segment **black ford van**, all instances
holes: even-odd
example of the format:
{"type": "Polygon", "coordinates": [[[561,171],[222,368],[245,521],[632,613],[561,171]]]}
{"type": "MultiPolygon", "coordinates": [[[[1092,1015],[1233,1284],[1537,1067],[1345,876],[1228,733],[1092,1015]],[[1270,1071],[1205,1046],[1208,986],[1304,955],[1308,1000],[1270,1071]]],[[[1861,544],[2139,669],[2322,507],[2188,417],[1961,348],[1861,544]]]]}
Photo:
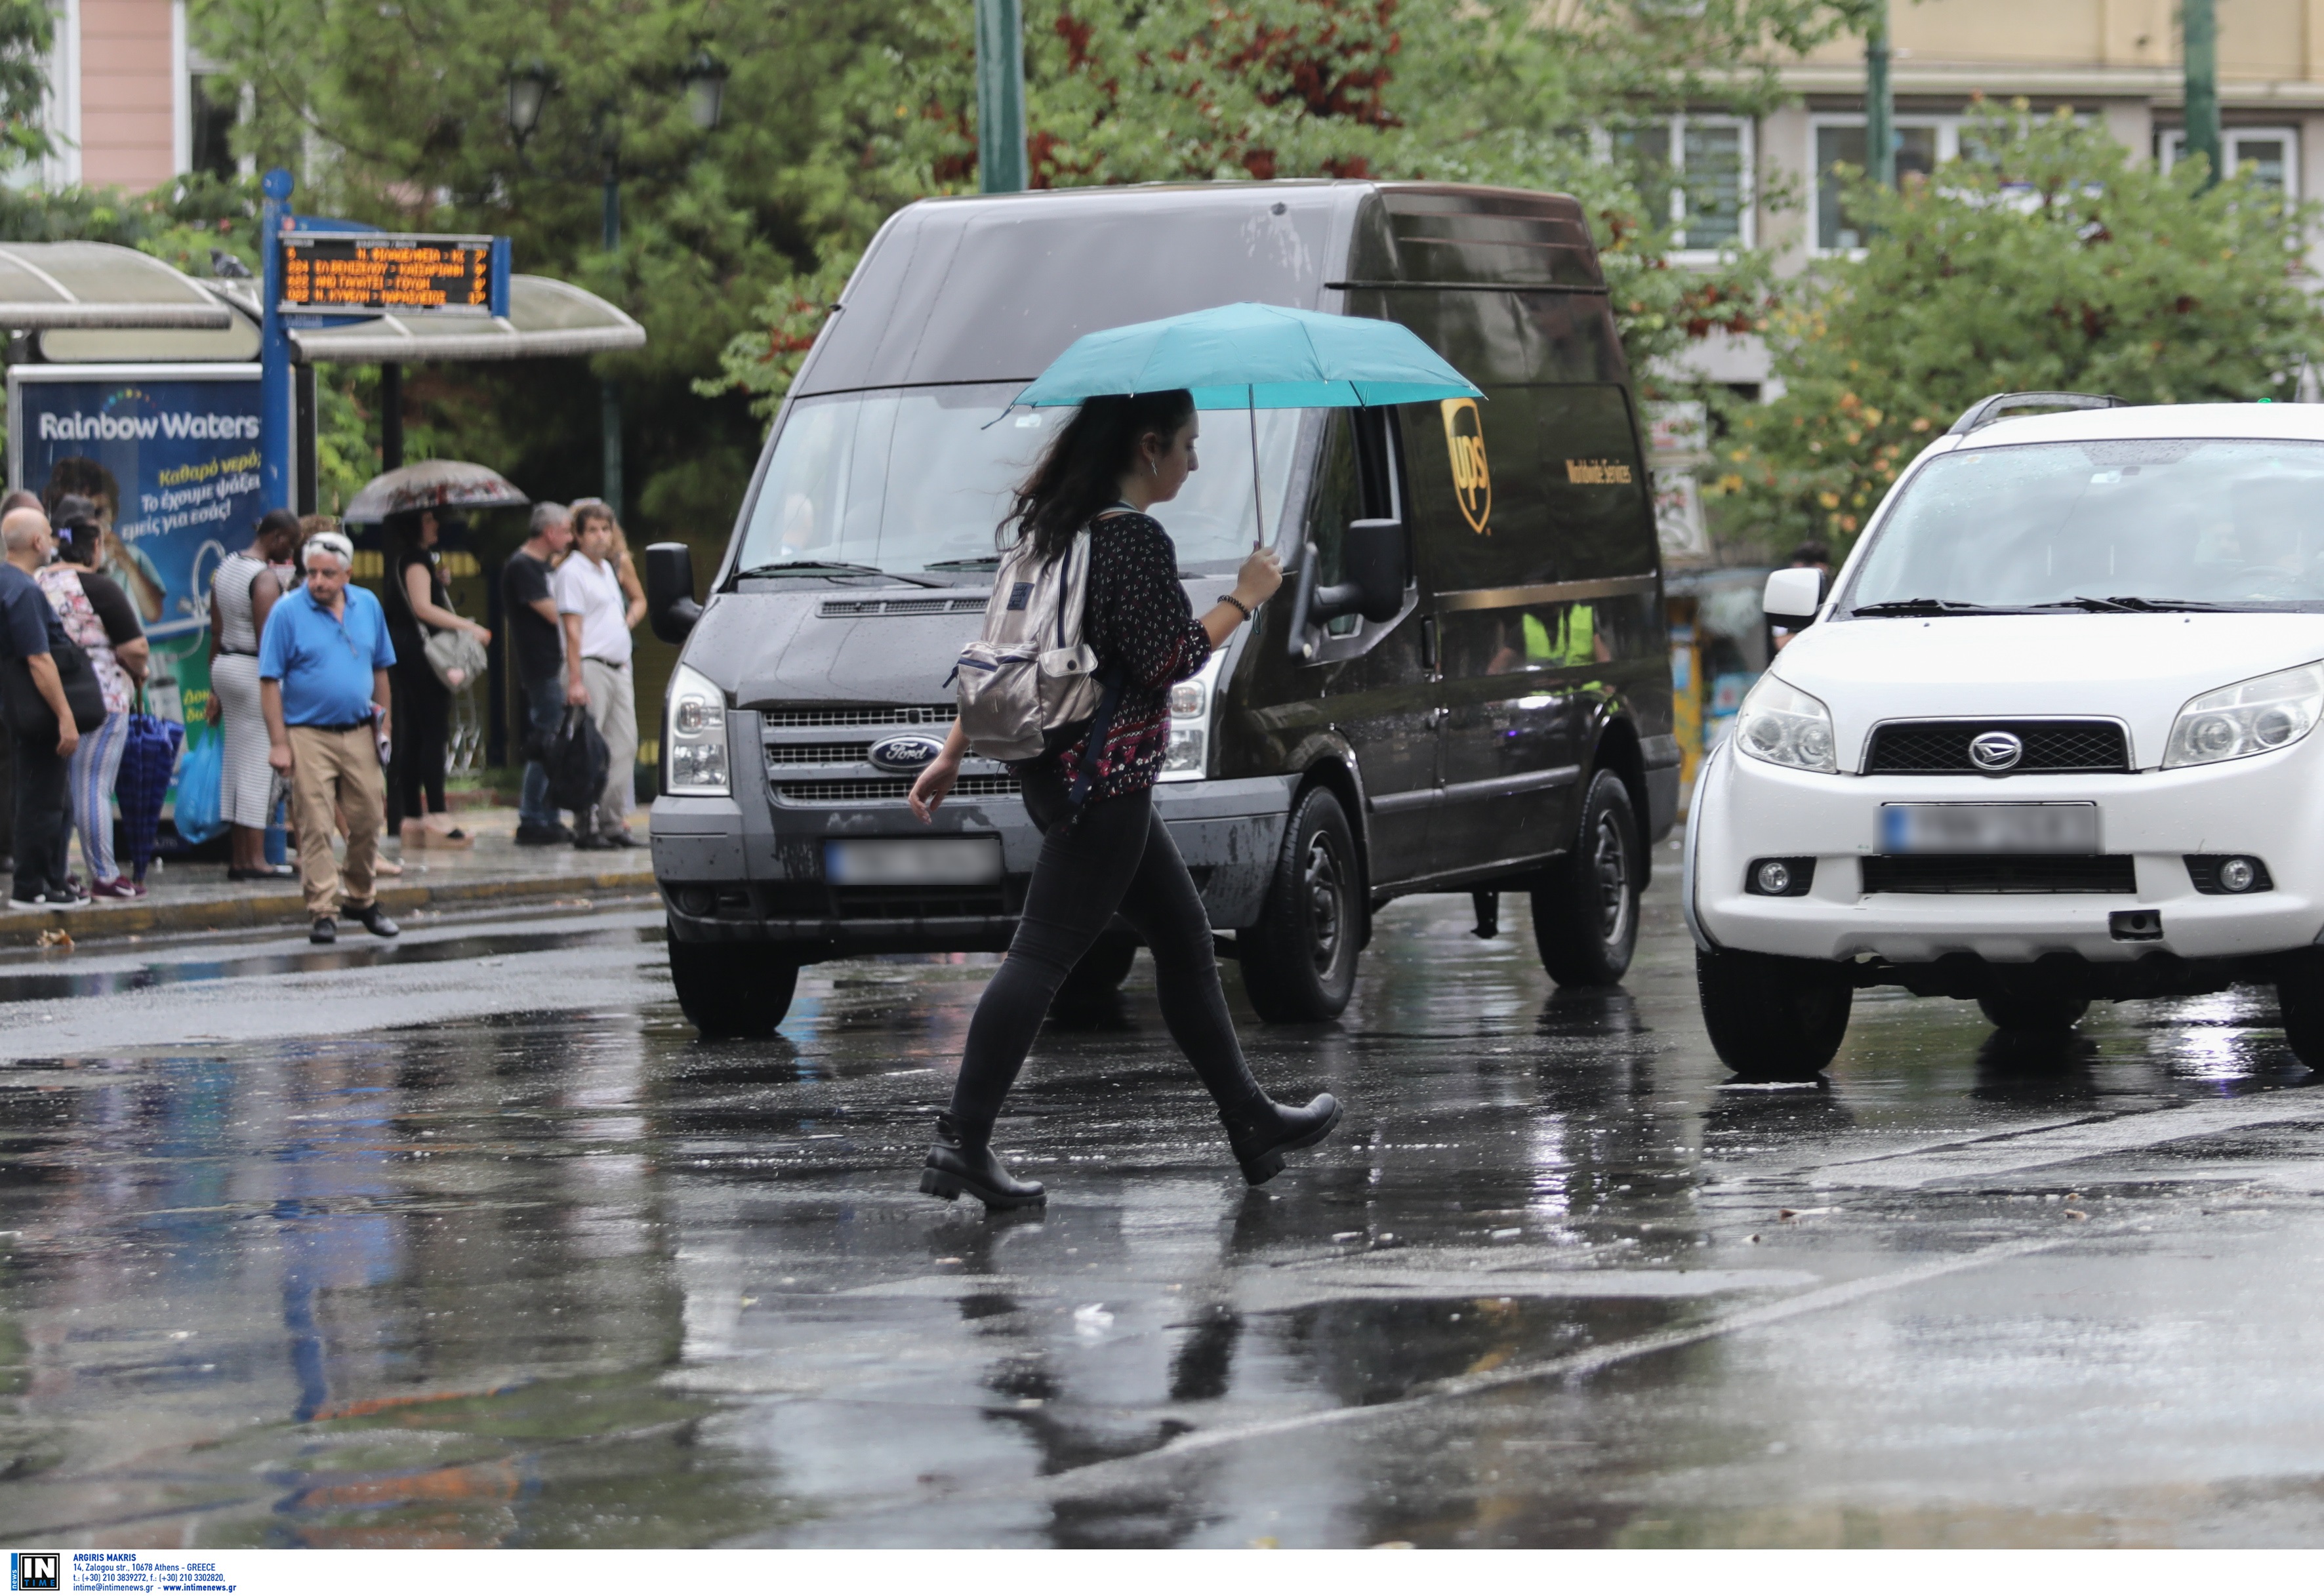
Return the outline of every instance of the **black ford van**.
{"type": "MultiPolygon", "coordinates": [[[[984,610],[1003,500],[1065,412],[1007,409],[1010,397],[1082,333],[1229,302],[1259,301],[1404,323],[1486,392],[1487,399],[1373,410],[1204,412],[1196,475],[1160,515],[1198,613],[1225,587],[1261,523],[1291,572],[1280,595],[1174,697],[1170,752],[1156,798],[1259,1014],[1272,1021],[1330,1019],[1345,1007],[1375,908],[1408,892],[1469,891],[1489,935],[1501,891],[1529,891],[1543,963],[1560,983],[1611,983],[1628,967],[1650,853],[1674,820],[1678,762],[1651,494],[1637,414],[1595,252],[1577,202],[1557,195],[1438,184],[1280,182],[1070,190],[918,202],[896,214],[875,238],[783,403],[707,601],[697,605],[685,547],[657,545],[647,558],[654,626],[686,647],[665,703],[663,788],[650,827],[678,997],[705,1035],[764,1035],[785,1016],[801,964],[864,953],[1005,948],[1039,844],[1005,767],[971,760],[932,827],[913,820],[904,797],[954,718],[946,674],[984,610]]],[[[1119,983],[1136,946],[1118,930],[1073,975],[1084,990],[1119,983]]]]}

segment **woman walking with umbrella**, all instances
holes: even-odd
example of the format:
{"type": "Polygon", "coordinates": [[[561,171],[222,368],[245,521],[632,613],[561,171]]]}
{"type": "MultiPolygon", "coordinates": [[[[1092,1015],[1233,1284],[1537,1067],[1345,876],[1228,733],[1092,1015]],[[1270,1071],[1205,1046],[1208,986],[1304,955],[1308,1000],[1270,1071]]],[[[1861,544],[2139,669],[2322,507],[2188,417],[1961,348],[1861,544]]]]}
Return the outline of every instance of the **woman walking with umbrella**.
{"type": "MultiPolygon", "coordinates": [[[[1043,1203],[1043,1186],[1014,1178],[989,1145],[998,1112],[1059,986],[1118,911],[1139,931],[1154,955],[1160,1004],[1173,1036],[1215,1100],[1233,1152],[1254,1186],[1280,1171],[1283,1153],[1321,1142],[1342,1112],[1328,1093],[1296,1109],[1275,1102],[1250,1076],[1227,1010],[1206,913],[1185,866],[1150,798],[1168,742],[1168,694],[1173,684],[1191,678],[1282,582],[1280,559],[1259,549],[1243,562],[1233,588],[1197,622],[1178,578],[1176,548],[1149,509],[1174,497],[1196,466],[1197,416],[1192,394],[1179,391],[1088,398],[1019,489],[1003,528],[1045,562],[1063,558],[1084,527],[1093,534],[1082,639],[1096,652],[1100,677],[1119,682],[1117,705],[1097,746],[1080,743],[1016,765],[1028,813],[1046,835],[1010,955],[978,1003],[954,1090],[926,1161],[921,1190],[950,1200],[965,1193],[997,1209],[1043,1203]]],[[[953,787],[968,740],[957,721],[942,752],[915,781],[910,806],[925,822],[953,787]]]]}

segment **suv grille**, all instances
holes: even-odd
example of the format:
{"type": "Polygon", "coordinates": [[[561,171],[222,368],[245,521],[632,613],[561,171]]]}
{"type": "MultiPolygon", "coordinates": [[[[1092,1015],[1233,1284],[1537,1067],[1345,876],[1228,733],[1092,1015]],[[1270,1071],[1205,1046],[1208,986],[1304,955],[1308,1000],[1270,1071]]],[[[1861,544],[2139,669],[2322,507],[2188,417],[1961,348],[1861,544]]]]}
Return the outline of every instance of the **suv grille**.
{"type": "Polygon", "coordinates": [[[1911,893],[2077,893],[2134,894],[2136,889],[2134,858],[2126,855],[1950,854],[1872,855],[1862,860],[1864,892],[1911,893]]]}
{"type": "MultiPolygon", "coordinates": [[[[874,780],[811,782],[786,782],[776,784],[775,792],[781,802],[805,805],[821,805],[905,800],[913,784],[912,779],[874,780]]],[[[956,780],[950,795],[954,798],[1016,797],[1020,785],[1014,777],[967,776],[956,780]]]]}
{"type": "Polygon", "coordinates": [[[1945,774],[2004,775],[2068,772],[2126,772],[2130,769],[2126,741],[2121,725],[2107,721],[1960,721],[1891,723],[1875,730],[1865,764],[1865,774],[1945,774]],[[1970,760],[1969,749],[1972,738],[1992,730],[2012,733],[2024,742],[2021,761],[2003,772],[1984,771],[1970,760]]]}
{"type": "Polygon", "coordinates": [[[877,616],[895,616],[983,613],[989,603],[990,594],[980,592],[968,596],[945,597],[871,599],[827,599],[821,604],[818,613],[826,618],[877,616]]]}
{"type": "Polygon", "coordinates": [[[948,726],[956,717],[956,706],[947,704],[922,706],[844,706],[823,708],[761,710],[761,725],[768,729],[848,728],[899,725],[948,726]]]}

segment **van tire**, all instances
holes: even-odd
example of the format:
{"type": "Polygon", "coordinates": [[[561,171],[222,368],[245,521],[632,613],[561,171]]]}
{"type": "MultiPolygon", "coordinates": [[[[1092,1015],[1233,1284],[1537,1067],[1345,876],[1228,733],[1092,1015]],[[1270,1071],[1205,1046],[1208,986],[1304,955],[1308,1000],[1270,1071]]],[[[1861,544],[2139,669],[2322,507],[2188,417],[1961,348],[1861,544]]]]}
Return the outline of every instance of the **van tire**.
{"type": "Polygon", "coordinates": [[[1545,970],[1559,986],[1607,986],[1621,981],[1635,953],[1638,926],[1642,851],[1638,826],[1626,787],[1616,773],[1603,770],[1595,775],[1585,798],[1575,846],[1544,872],[1544,883],[1532,892],[1532,917],[1538,952],[1545,970]]]}
{"type": "Polygon", "coordinates": [[[2089,999],[2068,994],[2003,992],[1978,998],[1978,1006],[1988,1021],[2001,1030],[2031,1033],[2055,1033],[2069,1030],[2082,1019],[2089,1006],[2089,999]]]}
{"type": "Polygon", "coordinates": [[[1837,1052],[1848,1027],[1854,990],[1846,964],[1730,950],[1697,951],[1696,961],[1699,997],[1706,1028],[1716,1053],[1738,1076],[1761,1081],[1812,1081],[1821,1074],[1837,1052]]]}
{"type": "Polygon", "coordinates": [[[799,965],[760,947],[745,944],[710,944],[681,942],[673,934],[667,944],[673,983],[681,1009],[704,1040],[771,1036],[786,1016],[795,992],[799,965]]]}
{"type": "Polygon", "coordinates": [[[2277,992],[2286,1042],[2301,1063],[2312,1072],[2324,1075],[2324,959],[2310,952],[2289,958],[2277,981],[2277,992]]]}
{"type": "Polygon", "coordinates": [[[1070,1003],[1102,1000],[1115,993],[1131,969],[1140,942],[1134,934],[1109,929],[1103,932],[1071,970],[1058,989],[1056,1000],[1070,1003]]]}
{"type": "Polygon", "coordinates": [[[1262,1019],[1277,1024],[1334,1019],[1344,1010],[1352,994],[1364,909],[1359,860],[1346,816],[1337,797],[1326,787],[1308,789],[1293,809],[1258,924],[1237,933],[1236,946],[1247,996],[1262,1019]]]}

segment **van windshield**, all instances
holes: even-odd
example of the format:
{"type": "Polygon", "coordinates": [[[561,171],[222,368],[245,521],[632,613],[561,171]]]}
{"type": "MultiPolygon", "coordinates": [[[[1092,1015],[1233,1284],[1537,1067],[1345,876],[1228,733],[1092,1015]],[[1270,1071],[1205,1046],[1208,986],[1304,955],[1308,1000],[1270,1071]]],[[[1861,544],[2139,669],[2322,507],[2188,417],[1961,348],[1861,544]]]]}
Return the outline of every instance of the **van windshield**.
{"type": "Polygon", "coordinates": [[[2155,439],[1969,448],[1932,460],[1912,480],[1879,529],[1841,607],[1852,614],[1949,614],[1984,611],[2324,610],[2324,444],[2255,440],[2155,439]]]}
{"type": "MultiPolygon", "coordinates": [[[[1021,383],[867,391],[801,399],[790,410],[750,515],[738,570],[824,564],[886,573],[988,569],[995,556],[994,534],[1014,485],[1028,474],[1042,447],[1073,412],[1068,410],[1013,411],[994,423],[1021,383]]],[[[1176,498],[1155,509],[1188,569],[1232,568],[1251,548],[1255,529],[1250,419],[1245,411],[1202,411],[1195,471],[1176,498]]],[[[1277,531],[1302,411],[1261,411],[1257,419],[1268,535],[1277,531]]]]}

